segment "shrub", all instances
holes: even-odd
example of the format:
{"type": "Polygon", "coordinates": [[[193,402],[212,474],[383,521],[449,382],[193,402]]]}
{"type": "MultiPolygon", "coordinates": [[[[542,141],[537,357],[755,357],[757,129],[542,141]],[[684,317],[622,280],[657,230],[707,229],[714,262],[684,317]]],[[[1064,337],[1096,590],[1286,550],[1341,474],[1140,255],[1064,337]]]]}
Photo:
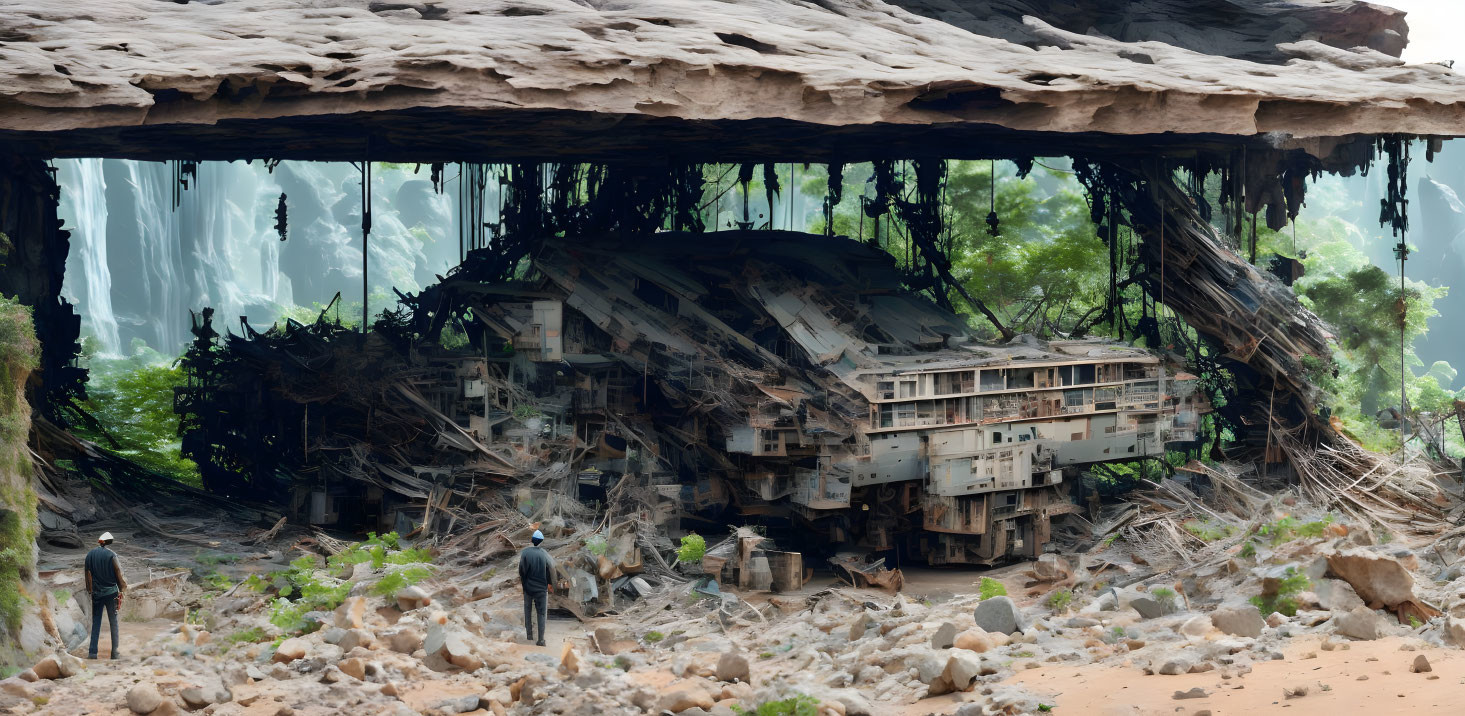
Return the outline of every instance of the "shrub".
{"type": "Polygon", "coordinates": [[[984,600],[998,596],[1007,596],[1007,591],[1002,583],[992,578],[984,577],[981,580],[979,590],[980,600],[984,600]]]}
{"type": "Polygon", "coordinates": [[[387,596],[395,593],[400,590],[413,585],[431,576],[431,570],[424,566],[410,566],[403,569],[393,571],[388,574],[370,588],[370,593],[377,596],[387,596]]]}
{"type": "Polygon", "coordinates": [[[1176,594],[1173,590],[1163,587],[1150,590],[1150,594],[1165,612],[1173,611],[1176,606],[1176,594]]]}
{"type": "Polygon", "coordinates": [[[1277,612],[1290,617],[1296,615],[1299,605],[1294,597],[1298,593],[1310,587],[1311,583],[1306,575],[1297,571],[1295,567],[1288,567],[1275,595],[1262,595],[1253,597],[1249,600],[1264,616],[1273,612],[1277,612]]]}
{"type": "Polygon", "coordinates": [[[802,694],[795,694],[782,700],[765,702],[752,711],[736,705],[732,707],[734,713],[740,716],[818,716],[819,701],[809,696],[802,694]]]}
{"type": "Polygon", "coordinates": [[[705,539],[694,532],[681,538],[680,547],[678,551],[678,561],[684,563],[699,563],[705,555],[706,551],[705,539]]]}
{"type": "Polygon", "coordinates": [[[647,643],[656,643],[664,639],[666,637],[661,632],[652,630],[646,633],[643,638],[647,643]]]}
{"type": "Polygon", "coordinates": [[[1047,599],[1048,606],[1055,612],[1059,613],[1066,612],[1071,604],[1073,597],[1072,591],[1068,589],[1063,589],[1052,592],[1047,599]]]}

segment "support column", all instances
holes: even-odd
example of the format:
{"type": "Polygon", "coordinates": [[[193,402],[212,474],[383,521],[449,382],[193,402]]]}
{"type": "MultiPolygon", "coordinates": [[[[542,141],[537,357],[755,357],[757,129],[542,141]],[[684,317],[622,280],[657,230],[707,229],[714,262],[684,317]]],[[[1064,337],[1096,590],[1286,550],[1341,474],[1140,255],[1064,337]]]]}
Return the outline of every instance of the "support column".
{"type": "Polygon", "coordinates": [[[37,414],[58,425],[65,425],[65,417],[58,412],[60,408],[85,396],[86,371],[73,364],[79,352],[80,317],[60,295],[69,247],[69,232],[62,229],[57,213],[59,202],[59,187],[51,170],[42,160],[0,155],[0,231],[7,239],[0,243],[0,295],[16,299],[33,310],[36,337],[41,341],[38,370],[27,386],[27,397],[37,414]]]}

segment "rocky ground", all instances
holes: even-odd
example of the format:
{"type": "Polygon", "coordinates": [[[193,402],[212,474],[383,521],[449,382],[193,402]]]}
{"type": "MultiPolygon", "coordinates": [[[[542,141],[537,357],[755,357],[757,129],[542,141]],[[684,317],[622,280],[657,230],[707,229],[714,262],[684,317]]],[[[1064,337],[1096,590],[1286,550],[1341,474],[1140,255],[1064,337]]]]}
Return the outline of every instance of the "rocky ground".
{"type": "MultiPolygon", "coordinates": [[[[166,714],[186,710],[210,714],[580,714],[731,714],[763,707],[761,713],[875,714],[1104,713],[1226,714],[1279,706],[1320,713],[1369,707],[1370,713],[1438,712],[1454,702],[1449,690],[1465,681],[1465,620],[1465,579],[1460,576],[1458,544],[1436,542],[1413,549],[1385,531],[1275,504],[1277,511],[1224,551],[1193,563],[1129,539],[1105,540],[1086,553],[978,572],[911,573],[902,594],[832,586],[827,578],[792,594],[700,595],[688,583],[663,582],[654,595],[621,603],[612,615],[581,620],[560,609],[552,620],[547,648],[526,643],[512,554],[467,573],[441,569],[430,579],[381,597],[372,588],[393,571],[359,563],[344,582],[351,591],[339,608],[306,614],[304,634],[285,634],[268,619],[274,594],[237,582],[227,590],[174,579],[166,570],[134,592],[121,660],[86,661],[84,643],[41,660],[30,670],[0,681],[0,708],[12,713],[166,714]]],[[[75,607],[56,609],[58,632],[74,633],[75,607]]],[[[260,573],[286,563],[291,555],[270,551],[257,560],[260,573]]]]}

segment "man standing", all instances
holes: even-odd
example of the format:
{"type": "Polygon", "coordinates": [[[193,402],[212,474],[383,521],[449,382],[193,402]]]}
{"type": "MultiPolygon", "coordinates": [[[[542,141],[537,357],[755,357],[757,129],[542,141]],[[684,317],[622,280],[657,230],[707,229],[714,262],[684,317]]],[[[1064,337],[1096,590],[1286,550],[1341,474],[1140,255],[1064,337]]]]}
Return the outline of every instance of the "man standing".
{"type": "Polygon", "coordinates": [[[114,541],[111,532],[105,532],[98,539],[99,545],[87,554],[85,560],[85,582],[92,601],[92,624],[88,659],[97,659],[102,610],[106,610],[110,625],[111,659],[119,659],[119,632],[117,612],[127,585],[116,554],[106,547],[114,541]]]}
{"type": "Polygon", "coordinates": [[[553,561],[549,553],[539,546],[544,539],[543,533],[537,529],[532,536],[532,545],[520,553],[519,570],[524,600],[524,611],[527,640],[534,640],[535,634],[532,618],[537,610],[538,624],[538,646],[545,646],[545,636],[548,590],[552,581],[553,561]]]}

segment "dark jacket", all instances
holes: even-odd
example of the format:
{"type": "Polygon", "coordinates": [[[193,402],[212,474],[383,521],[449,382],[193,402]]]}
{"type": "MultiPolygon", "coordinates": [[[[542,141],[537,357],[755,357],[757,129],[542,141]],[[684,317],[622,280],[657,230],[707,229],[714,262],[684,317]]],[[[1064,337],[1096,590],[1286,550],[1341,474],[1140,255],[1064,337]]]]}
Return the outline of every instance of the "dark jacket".
{"type": "Polygon", "coordinates": [[[116,554],[102,545],[88,551],[85,560],[85,568],[91,579],[91,595],[93,599],[100,599],[114,595],[119,592],[119,585],[116,567],[116,554]]]}
{"type": "Polygon", "coordinates": [[[553,560],[547,551],[537,546],[532,546],[521,551],[518,570],[524,592],[534,594],[547,592],[552,578],[553,560]]]}

